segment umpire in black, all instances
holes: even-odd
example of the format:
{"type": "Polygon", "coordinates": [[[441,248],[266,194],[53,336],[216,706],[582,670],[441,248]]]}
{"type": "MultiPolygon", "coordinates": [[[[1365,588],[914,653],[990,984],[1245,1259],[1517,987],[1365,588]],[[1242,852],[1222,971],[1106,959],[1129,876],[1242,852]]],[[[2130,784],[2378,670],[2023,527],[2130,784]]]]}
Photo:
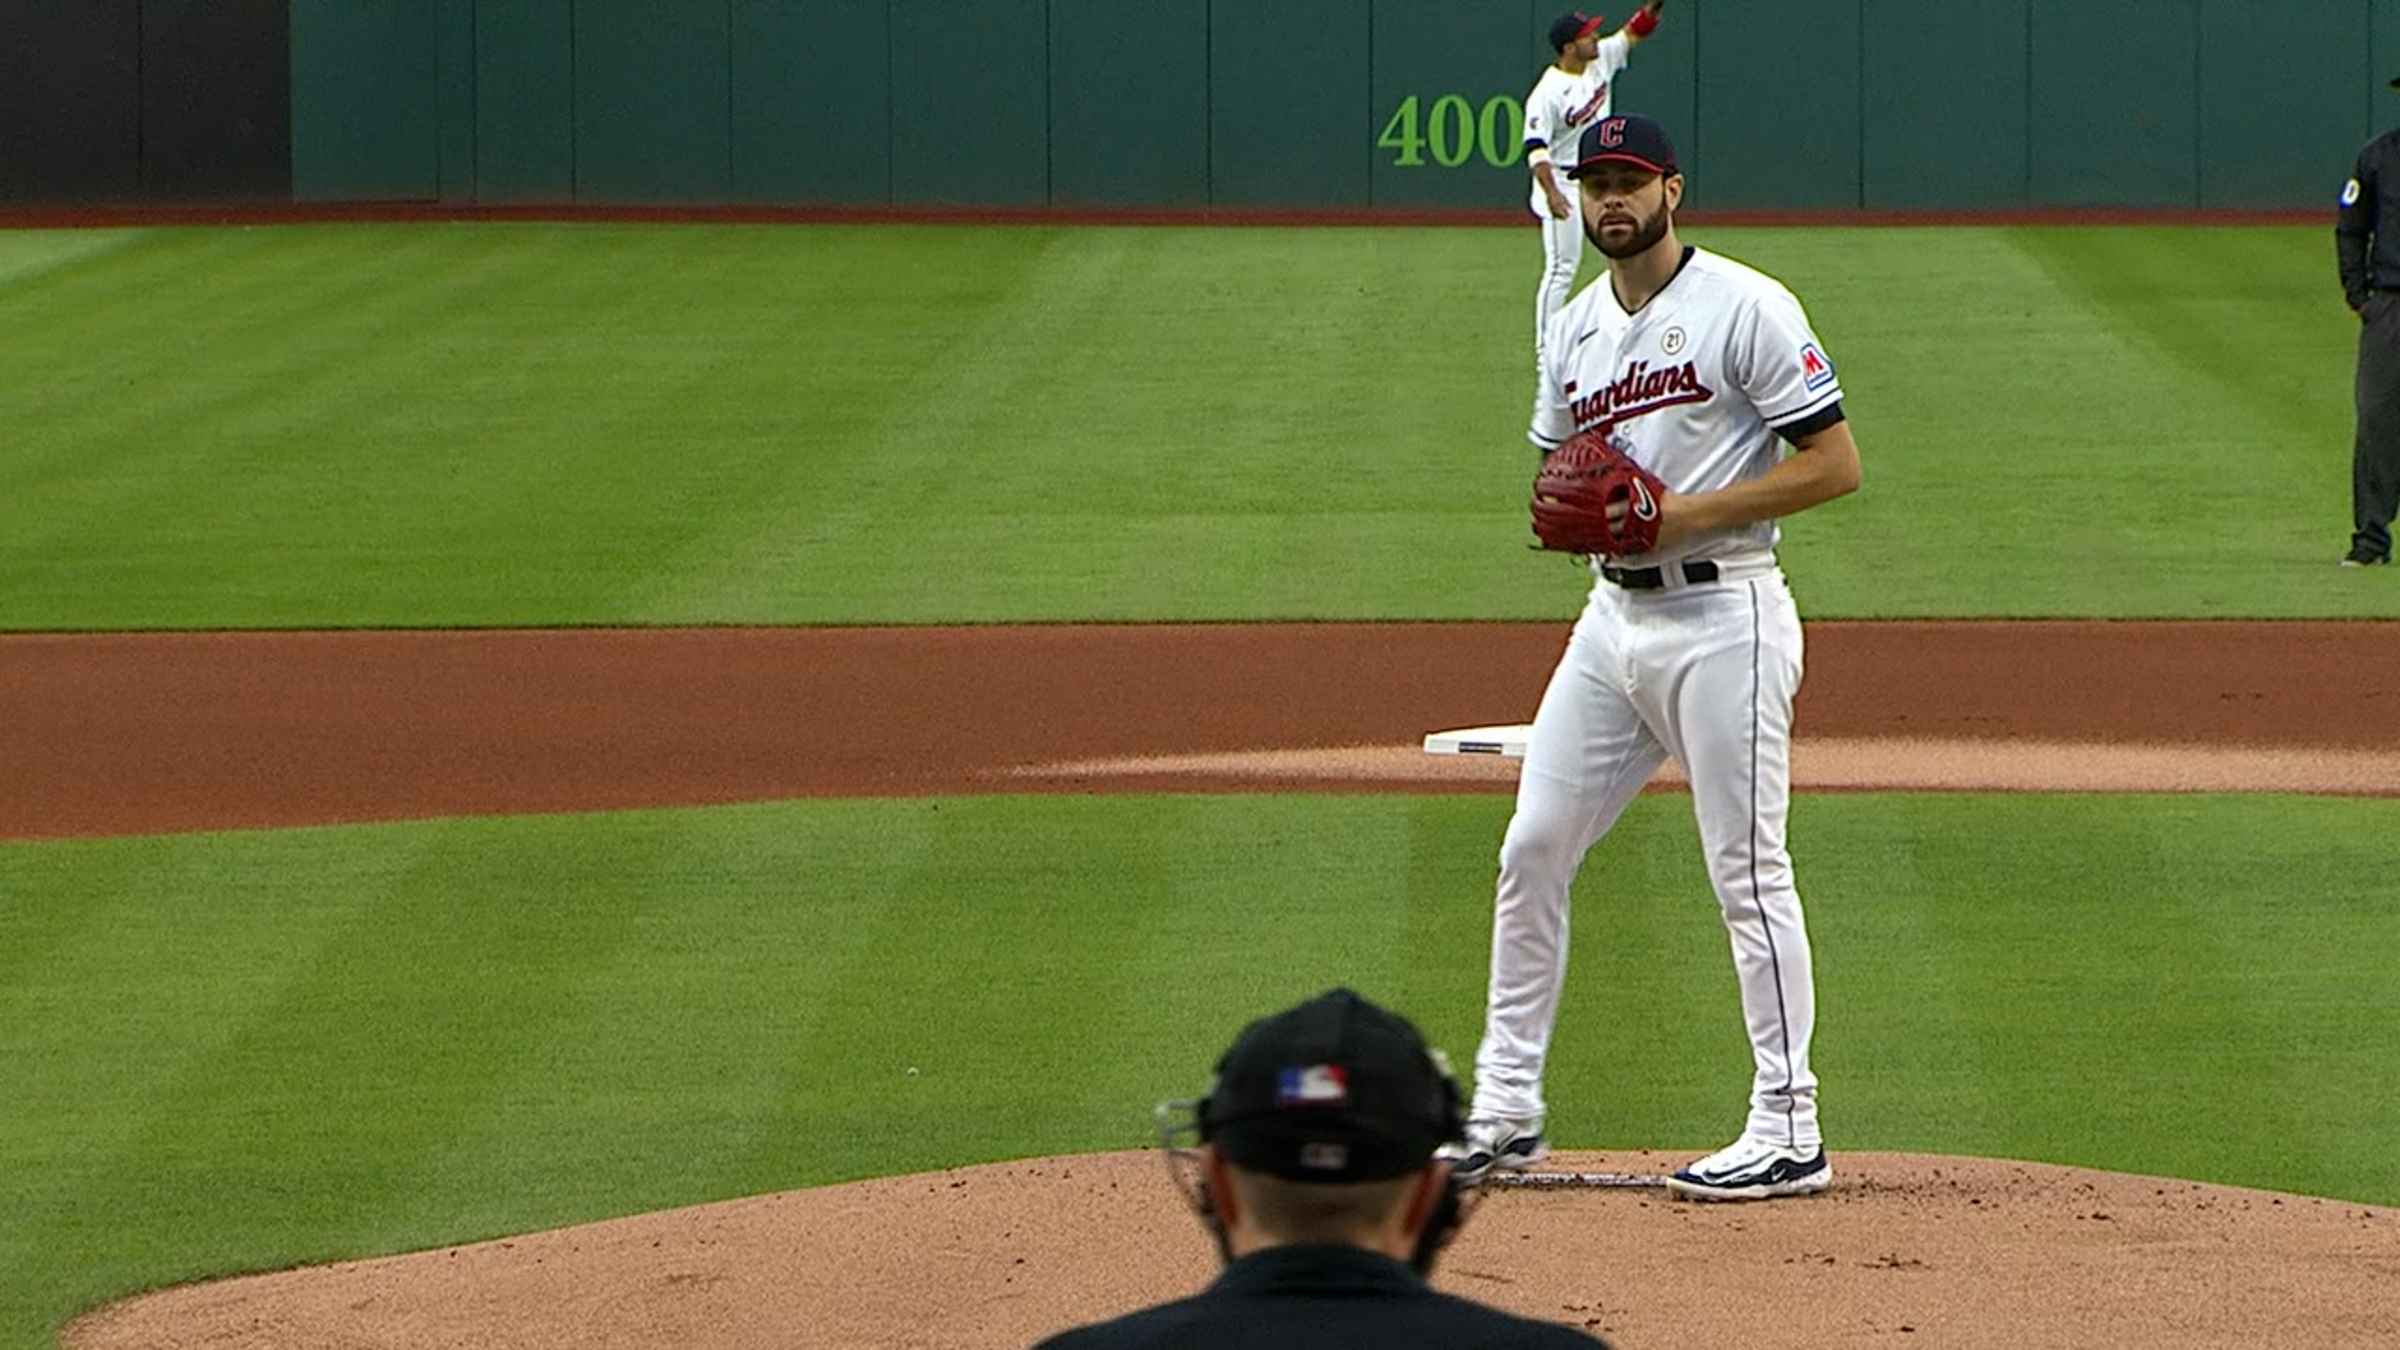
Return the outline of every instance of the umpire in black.
{"type": "Polygon", "coordinates": [[[1563,1325],[1524,1319],[1435,1291],[1424,1281],[1434,1259],[1462,1223],[1461,1196],[1434,1150],[1463,1135],[1463,1115],[1456,1081],[1410,1023],[1344,988],[1247,1026],[1219,1062],[1208,1096],[1188,1106],[1202,1145],[1195,1159],[1170,1145],[1170,1162],[1197,1162],[1201,1178],[1187,1192],[1228,1262],[1220,1278],[1197,1295],[1053,1337],[1041,1350],[1249,1350],[1468,1347],[1582,1350],[1605,1344],[1563,1325]]]}
{"type": "Polygon", "coordinates": [[[2353,175],[2342,189],[2335,233],[2340,277],[2348,303],[2363,323],[2356,376],[2356,426],[2353,467],[2354,532],[2343,566],[2388,565],[2392,552],[2391,526],[2400,507],[2400,129],[2374,139],[2361,151],[2353,175]]]}

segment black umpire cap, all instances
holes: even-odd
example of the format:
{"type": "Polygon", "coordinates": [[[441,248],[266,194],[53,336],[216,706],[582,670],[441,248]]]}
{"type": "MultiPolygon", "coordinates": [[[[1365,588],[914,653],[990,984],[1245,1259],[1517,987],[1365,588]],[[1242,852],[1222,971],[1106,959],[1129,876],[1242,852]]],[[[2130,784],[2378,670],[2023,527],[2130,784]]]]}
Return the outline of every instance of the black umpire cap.
{"type": "Polygon", "coordinates": [[[1556,18],[1548,31],[1553,50],[1563,52],[1566,47],[1595,31],[1605,23],[1604,17],[1590,16],[1580,11],[1573,11],[1556,18]]]}
{"type": "Polygon", "coordinates": [[[1674,147],[1661,124],[1639,114],[1605,117],[1584,131],[1577,144],[1577,157],[1567,176],[1574,178],[1604,162],[1628,162],[1664,176],[1679,173],[1674,147]]]}
{"type": "Polygon", "coordinates": [[[1428,1165],[1437,1147],[1464,1134],[1457,1086],[1447,1067],[1409,1021],[1339,987],[1284,1012],[1250,1022],[1217,1064],[1216,1078],[1200,1111],[1201,1134],[1227,1161],[1249,1170],[1302,1182],[1352,1183],[1395,1178],[1428,1165]]]}

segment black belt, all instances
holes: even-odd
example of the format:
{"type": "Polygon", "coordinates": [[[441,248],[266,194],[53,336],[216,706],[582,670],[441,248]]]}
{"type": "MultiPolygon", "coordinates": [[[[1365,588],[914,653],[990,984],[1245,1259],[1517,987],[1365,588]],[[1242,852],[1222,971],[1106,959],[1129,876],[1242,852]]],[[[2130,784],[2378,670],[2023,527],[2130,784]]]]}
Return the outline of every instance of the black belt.
{"type": "MultiPolygon", "coordinates": [[[[1603,578],[1623,588],[1638,590],[1660,589],[1666,584],[1665,569],[1660,567],[1627,569],[1604,565],[1600,570],[1603,578]]],[[[1719,578],[1719,567],[1713,562],[1704,559],[1668,565],[1678,567],[1686,585],[1713,582],[1719,578]]]]}

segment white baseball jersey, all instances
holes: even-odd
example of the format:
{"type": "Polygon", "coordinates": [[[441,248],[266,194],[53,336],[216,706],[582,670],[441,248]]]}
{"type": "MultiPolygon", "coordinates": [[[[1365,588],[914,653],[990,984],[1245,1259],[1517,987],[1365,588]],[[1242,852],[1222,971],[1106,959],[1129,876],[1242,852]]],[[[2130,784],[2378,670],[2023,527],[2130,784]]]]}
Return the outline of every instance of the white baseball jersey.
{"type": "MultiPolygon", "coordinates": [[[[1684,765],[1709,882],[1728,936],[1754,1065],[1738,1156],[1779,1158],[1787,1167],[1820,1158],[1823,1141],[1812,1052],[1815,1007],[1812,948],[1786,837],[1793,705],[1805,662],[1799,612],[1773,555],[1778,531],[1767,522],[1704,534],[1671,552],[1617,561],[1631,569],[1663,568],[1645,584],[1598,575],[1530,725],[1514,810],[1499,852],[1484,1036],[1478,1051],[1473,1117],[1511,1121],[1538,1132],[1547,1109],[1542,1086],[1566,977],[1572,883],[1583,861],[1669,756],[1684,765]],[[1713,577],[1663,565],[1696,556],[1717,562],[1713,577]]],[[[1718,489],[1763,475],[1783,456],[1778,430],[1802,437],[1839,417],[1840,385],[1796,298],[1776,280],[1726,258],[1693,248],[1674,277],[1636,314],[1626,315],[1605,275],[1563,306],[1545,335],[1542,387],[1529,438],[1546,449],[1594,428],[1681,493],[1718,489]]]]}
{"type": "MultiPolygon", "coordinates": [[[[1734,260],[1692,247],[1679,271],[1637,314],[1626,315],[1606,274],[1594,279],[1552,319],[1529,440],[1548,451],[1577,433],[1603,427],[1620,449],[1680,494],[1722,489],[1766,474],[1784,455],[1783,430],[1814,430],[1842,399],[1838,379],[1797,298],[1777,280],[1734,260]]],[[[1741,559],[1769,555],[1781,536],[1775,522],[1763,521],[1697,536],[1674,550],[1612,561],[1628,567],[1647,567],[1682,558],[1741,559]]]]}
{"type": "MultiPolygon", "coordinates": [[[[1554,64],[1546,68],[1526,99],[1523,141],[1526,152],[1545,146],[1557,165],[1561,188],[1572,196],[1575,188],[1564,177],[1577,158],[1577,143],[1584,128],[1610,113],[1613,102],[1613,77],[1628,64],[1632,41],[1622,30],[1598,42],[1598,56],[1578,75],[1569,75],[1554,64]]],[[[1547,216],[1547,199],[1536,179],[1528,201],[1537,215],[1547,216]]]]}

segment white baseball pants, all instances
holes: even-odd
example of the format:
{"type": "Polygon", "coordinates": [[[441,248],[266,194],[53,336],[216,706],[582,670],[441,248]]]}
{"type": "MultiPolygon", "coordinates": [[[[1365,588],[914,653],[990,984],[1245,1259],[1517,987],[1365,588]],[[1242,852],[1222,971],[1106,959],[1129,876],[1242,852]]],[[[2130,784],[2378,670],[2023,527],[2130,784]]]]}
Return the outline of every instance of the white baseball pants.
{"type": "Polygon", "coordinates": [[[1561,185],[1571,210],[1564,220],[1550,216],[1546,196],[1536,189],[1533,208],[1540,225],[1545,257],[1544,268],[1536,294],[1535,315],[1536,396],[1537,401],[1549,322],[1571,296],[1585,244],[1581,214],[1581,195],[1577,185],[1562,178],[1561,185]]]}
{"type": "Polygon", "coordinates": [[[1685,766],[1709,877],[1728,934],[1755,1066],[1746,1133],[1759,1140],[1810,1151],[1821,1143],[1809,1054],[1814,1018],[1810,946],[1785,840],[1792,703],[1802,675],[1803,643],[1797,611],[1781,573],[1769,569],[1743,578],[1643,592],[1597,582],[1539,705],[1500,855],[1485,1032],[1477,1058],[1475,1116],[1543,1117],[1542,1080],[1567,966],[1570,886],[1582,862],[1669,753],[1685,766]]]}

